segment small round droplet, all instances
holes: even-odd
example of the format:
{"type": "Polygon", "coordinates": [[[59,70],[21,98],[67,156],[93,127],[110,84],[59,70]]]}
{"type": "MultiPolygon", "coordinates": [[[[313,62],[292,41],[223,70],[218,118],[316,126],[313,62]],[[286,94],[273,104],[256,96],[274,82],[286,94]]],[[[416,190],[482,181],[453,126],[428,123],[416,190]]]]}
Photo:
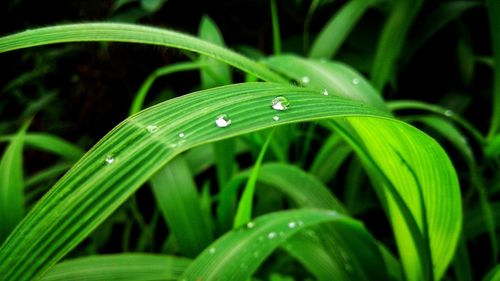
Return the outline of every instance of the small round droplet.
{"type": "Polygon", "coordinates": [[[212,246],[209,250],[210,255],[211,254],[214,254],[216,251],[217,250],[213,247],[212,246]]]}
{"type": "Polygon", "coordinates": [[[360,81],[358,78],[353,78],[352,80],[352,84],[357,85],[361,82],[360,81]]]}
{"type": "Polygon", "coordinates": [[[148,125],[146,129],[147,129],[149,133],[153,133],[157,132],[159,128],[157,127],[159,126],[153,125],[148,125]]]}
{"type": "Polygon", "coordinates": [[[248,229],[254,228],[255,227],[255,223],[253,222],[248,222],[246,226],[248,229]]]}
{"type": "Polygon", "coordinates": [[[293,221],[292,221],[288,223],[288,227],[291,229],[296,228],[297,227],[297,223],[293,221]]]}
{"type": "Polygon", "coordinates": [[[289,107],[290,103],[286,97],[282,96],[278,96],[272,100],[272,108],[279,111],[283,111],[287,109],[289,107]]]}
{"type": "Polygon", "coordinates": [[[453,111],[448,109],[449,110],[445,110],[444,114],[445,116],[450,117],[454,115],[454,112],[453,111]]]}
{"type": "Polygon", "coordinates": [[[179,135],[177,135],[181,138],[184,138],[185,137],[185,133],[181,133],[183,132],[179,133],[179,135]]]}
{"type": "Polygon", "coordinates": [[[323,89],[322,94],[322,95],[327,96],[330,94],[328,92],[327,89],[323,89]]]}
{"type": "Polygon", "coordinates": [[[115,160],[113,156],[111,155],[107,155],[109,156],[106,156],[105,162],[108,164],[112,164],[115,160]]]}
{"type": "Polygon", "coordinates": [[[301,79],[302,83],[306,84],[310,83],[310,78],[307,76],[303,76],[301,79]]]}
{"type": "Polygon", "coordinates": [[[271,232],[267,235],[268,239],[270,239],[271,240],[275,238],[277,234],[275,233],[277,232],[271,232]]]}
{"type": "Polygon", "coordinates": [[[215,121],[216,125],[221,128],[226,127],[228,127],[231,123],[232,122],[226,114],[222,114],[218,116],[217,117],[215,121]]]}
{"type": "Polygon", "coordinates": [[[280,117],[278,116],[274,116],[271,118],[275,121],[279,121],[280,119],[280,117]]]}

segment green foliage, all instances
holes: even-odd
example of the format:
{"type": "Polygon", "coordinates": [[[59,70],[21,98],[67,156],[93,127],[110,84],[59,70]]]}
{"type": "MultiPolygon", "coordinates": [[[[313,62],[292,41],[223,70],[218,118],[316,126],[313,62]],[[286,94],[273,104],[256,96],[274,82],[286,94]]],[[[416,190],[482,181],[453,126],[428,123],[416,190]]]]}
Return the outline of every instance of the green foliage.
{"type": "MultiPolygon", "coordinates": [[[[354,0],[339,3],[327,1],[297,1],[287,6],[280,1],[265,1],[266,32],[258,47],[236,44],[237,49],[260,60],[254,60],[228,48],[248,33],[234,34],[217,13],[203,14],[189,30],[198,30],[198,36],[136,23],[150,21],[176,8],[170,1],[118,0],[111,3],[108,19],[125,23],[102,22],[52,25],[0,37],[0,58],[19,59],[14,53],[37,58],[34,69],[14,71],[2,86],[4,97],[0,104],[0,142],[4,146],[0,168],[0,280],[428,280],[497,280],[499,275],[497,222],[500,217],[500,175],[500,136],[498,132],[498,54],[497,3],[454,0],[441,3],[404,0],[388,1],[354,0]],[[91,126],[110,132],[94,135],[79,131],[74,119],[55,125],[70,97],[58,94],[69,87],[46,82],[51,76],[66,77],[58,60],[80,57],[84,42],[101,42],[94,46],[107,64],[119,45],[141,46],[144,55],[161,56],[164,60],[133,66],[143,70],[141,78],[127,74],[126,85],[135,92],[122,94],[123,105],[113,100],[113,106],[121,109],[111,130],[100,123],[91,126]],[[437,61],[427,51],[450,28],[458,43],[453,56],[457,67],[445,66],[446,70],[461,78],[445,93],[443,84],[426,90],[440,98],[405,93],[433,76],[411,70],[422,60],[437,61]],[[492,54],[479,53],[466,15],[471,11],[490,15],[492,54]],[[476,62],[484,62],[494,77],[481,98],[462,99],[478,85],[476,62]],[[493,105],[490,128],[483,127],[485,114],[471,117],[471,105],[489,99],[493,105]],[[303,33],[292,27],[297,23],[305,28],[303,33]],[[165,46],[179,52],[163,52],[165,46]]],[[[80,106],[95,109],[108,106],[90,99],[80,106]]],[[[74,74],[71,82],[83,86],[90,82],[74,74]]]]}

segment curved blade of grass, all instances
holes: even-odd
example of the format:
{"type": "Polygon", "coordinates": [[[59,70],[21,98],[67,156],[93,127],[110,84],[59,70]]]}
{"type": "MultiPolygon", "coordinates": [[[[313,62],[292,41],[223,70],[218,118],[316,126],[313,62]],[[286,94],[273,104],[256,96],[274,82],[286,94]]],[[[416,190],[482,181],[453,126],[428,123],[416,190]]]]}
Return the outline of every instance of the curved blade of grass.
{"type": "Polygon", "coordinates": [[[272,83],[243,83],[202,91],[173,99],[149,108],[129,118],[116,127],[80,160],[41,200],[7,240],[0,250],[0,275],[20,281],[30,279],[42,273],[82,240],[144,183],[147,179],[176,155],[183,151],[195,146],[282,124],[332,118],[336,116],[375,116],[379,118],[391,118],[385,113],[339,97],[322,95],[307,89],[272,83]],[[272,98],[281,95],[287,96],[291,104],[288,110],[283,112],[280,122],[272,120],[275,112],[271,107],[272,98]],[[232,121],[231,125],[225,128],[218,128],[214,121],[221,112],[227,114],[232,121]],[[179,144],[179,132],[184,132],[185,141],[179,144]]]}
{"type": "Polygon", "coordinates": [[[251,220],[252,216],[253,203],[256,184],[259,173],[260,168],[266,152],[273,135],[274,131],[273,129],[267,137],[260,151],[246,184],[239,202],[236,214],[234,220],[233,228],[239,227],[247,223],[251,220]]]}
{"type": "MultiPolygon", "coordinates": [[[[81,148],[63,139],[56,136],[44,133],[27,133],[24,138],[24,142],[26,146],[34,148],[43,151],[58,155],[67,159],[72,160],[77,160],[84,155],[84,150],[81,148]]],[[[17,136],[11,135],[0,136],[0,142],[10,141],[17,136]]]]}
{"type": "Polygon", "coordinates": [[[52,179],[61,175],[68,170],[74,165],[74,162],[65,162],[57,164],[56,164],[33,175],[27,178],[25,182],[25,188],[28,189],[33,186],[45,181],[52,179]]]}
{"type": "Polygon", "coordinates": [[[139,43],[172,47],[195,52],[219,60],[260,78],[267,81],[280,82],[287,82],[283,78],[261,65],[247,58],[227,49],[186,34],[169,30],[139,25],[112,23],[85,23],[83,24],[72,24],[47,27],[29,30],[0,38],[0,53],[12,50],[36,46],[59,43],[71,42],[102,41],[139,43]]]}
{"type": "Polygon", "coordinates": [[[453,261],[452,263],[452,267],[455,273],[456,279],[458,281],[472,281],[473,279],[472,274],[472,270],[469,256],[466,243],[464,237],[462,236],[453,261]]]}
{"type": "Polygon", "coordinates": [[[483,281],[496,281],[500,279],[500,265],[496,265],[493,269],[491,269],[488,273],[482,280],[483,281]]]}
{"type": "Polygon", "coordinates": [[[269,67],[291,78],[301,82],[306,86],[317,89],[320,92],[326,89],[328,95],[335,95],[357,101],[384,111],[387,110],[384,102],[380,96],[375,90],[358,72],[344,64],[333,62],[309,60],[292,55],[283,55],[269,58],[266,62],[269,67]]]}
{"type": "MultiPolygon", "coordinates": [[[[461,207],[460,192],[456,175],[452,165],[445,153],[435,141],[420,132],[398,125],[390,125],[385,122],[368,120],[359,122],[355,119],[348,118],[345,122],[335,121],[336,126],[364,158],[366,163],[370,162],[371,175],[375,182],[383,180],[381,190],[376,190],[386,209],[387,214],[392,223],[407,278],[411,280],[432,279],[432,273],[434,269],[434,278],[439,279],[444,273],[452,257],[458,241],[461,223],[461,207]],[[357,145],[352,139],[358,138],[361,145],[357,145]],[[439,169],[443,174],[435,173],[439,169]],[[441,200],[444,196],[448,200],[441,200]]],[[[338,76],[335,72],[329,73],[330,69],[322,67],[325,63],[302,60],[288,55],[270,59],[272,67],[293,78],[307,74],[309,78],[308,85],[312,86],[316,78],[338,76]]],[[[356,100],[367,99],[364,95],[371,97],[376,92],[369,86],[367,91],[360,91],[354,86],[355,93],[341,93],[347,96],[353,95],[356,100]]],[[[329,83],[338,83],[343,86],[353,84],[347,79],[326,79],[321,82],[323,87],[329,89],[329,83]]],[[[360,79],[355,85],[359,86],[366,82],[360,79]]]]}
{"type": "Polygon", "coordinates": [[[177,280],[192,261],[188,259],[163,255],[135,254],[116,254],[112,255],[102,255],[79,258],[65,261],[54,266],[40,281],[64,281],[68,280],[77,281],[104,281],[121,280],[126,281],[169,280],[177,280]]]}
{"type": "Polygon", "coordinates": [[[140,111],[143,107],[144,102],[149,91],[156,79],[160,77],[178,72],[195,70],[200,68],[204,66],[205,64],[201,62],[181,62],[161,67],[157,69],[149,75],[140,87],[133,100],[131,107],[129,111],[129,115],[135,114],[140,111]]]}
{"type": "Polygon", "coordinates": [[[432,112],[437,114],[445,116],[457,122],[458,123],[474,136],[477,141],[481,144],[485,144],[485,138],[477,129],[461,116],[450,110],[442,107],[438,105],[426,103],[425,102],[410,100],[400,100],[396,101],[391,101],[387,103],[388,108],[392,111],[406,110],[408,109],[412,110],[416,109],[421,110],[432,112]]]}
{"type": "Polygon", "coordinates": [[[393,6],[390,14],[383,28],[377,47],[370,75],[371,80],[376,90],[381,93],[384,87],[394,73],[396,62],[399,57],[404,45],[407,35],[409,29],[422,4],[423,0],[397,0],[392,2],[393,6]]]}
{"type": "Polygon", "coordinates": [[[493,0],[488,0],[486,1],[490,24],[491,39],[492,43],[493,60],[494,68],[493,85],[492,114],[490,127],[488,135],[488,139],[490,139],[499,132],[500,128],[500,2],[493,0]]]}
{"type": "Polygon", "coordinates": [[[23,168],[23,147],[25,135],[30,122],[26,122],[16,135],[11,138],[10,142],[6,148],[0,161],[0,243],[2,243],[22,218],[24,216],[25,208],[23,168]]]}
{"type": "MultiPolygon", "coordinates": [[[[201,56],[199,60],[207,65],[200,70],[201,80],[201,84],[203,88],[211,88],[217,86],[226,85],[232,82],[231,75],[229,67],[225,64],[221,62],[205,56],[201,56]]],[[[221,47],[225,46],[223,38],[219,29],[213,20],[207,16],[203,16],[200,24],[199,31],[199,35],[201,39],[211,42],[221,47]]]]}
{"type": "Polygon", "coordinates": [[[447,24],[461,15],[461,14],[470,9],[481,5],[480,2],[472,1],[449,1],[438,4],[440,5],[431,13],[425,17],[422,23],[415,26],[415,32],[411,32],[415,34],[408,45],[409,49],[407,56],[410,57],[429,39],[447,24]]]}
{"type": "Polygon", "coordinates": [[[213,236],[202,212],[200,196],[197,191],[196,185],[185,161],[182,157],[177,157],[172,161],[157,172],[150,180],[154,196],[161,211],[171,232],[175,235],[177,243],[182,254],[188,257],[194,257],[199,253],[213,240],[213,236]]]}
{"type": "Polygon", "coordinates": [[[310,172],[323,182],[327,182],[331,180],[336,174],[338,170],[352,152],[352,148],[348,146],[340,135],[336,134],[332,134],[326,141],[322,146],[319,151],[316,155],[310,169],[310,172]]]}
{"type": "Polygon", "coordinates": [[[485,148],[484,149],[486,156],[492,158],[500,156],[500,134],[498,134],[490,138],[485,148]]]}
{"type": "Polygon", "coordinates": [[[354,27],[368,8],[376,2],[373,0],[353,0],[346,3],[338,12],[333,15],[322,29],[314,41],[308,57],[322,59],[333,58],[341,46],[354,27]]]}
{"type": "Polygon", "coordinates": [[[220,238],[194,260],[182,276],[188,280],[194,280],[197,278],[204,280],[218,280],[225,279],[230,276],[230,280],[245,280],[251,277],[253,273],[259,266],[278,246],[282,245],[287,238],[308,227],[328,222],[335,222],[338,226],[352,229],[355,231],[365,231],[359,223],[352,219],[333,211],[301,209],[299,210],[276,212],[259,217],[248,226],[233,230],[220,238]]]}

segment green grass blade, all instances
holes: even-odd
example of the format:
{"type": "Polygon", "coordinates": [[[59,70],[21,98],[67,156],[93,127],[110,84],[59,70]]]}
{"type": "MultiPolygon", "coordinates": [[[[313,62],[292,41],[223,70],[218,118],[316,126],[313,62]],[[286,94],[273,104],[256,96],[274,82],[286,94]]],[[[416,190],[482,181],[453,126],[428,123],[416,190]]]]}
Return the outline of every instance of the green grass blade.
{"type": "Polygon", "coordinates": [[[333,211],[300,209],[299,210],[276,212],[259,217],[254,221],[245,226],[234,230],[221,237],[195,259],[182,276],[188,280],[194,280],[198,278],[208,281],[224,279],[230,276],[232,280],[245,280],[251,277],[253,273],[266,258],[289,237],[306,228],[323,223],[330,222],[334,222],[339,225],[352,228],[357,230],[362,229],[362,226],[354,220],[333,211]]]}
{"type": "Polygon", "coordinates": [[[310,172],[323,182],[327,182],[331,180],[336,174],[338,170],[352,152],[352,148],[346,144],[340,135],[336,134],[332,134],[325,142],[320,149],[316,155],[310,168],[310,172]]]}
{"type": "MultiPolygon", "coordinates": [[[[31,147],[41,151],[48,152],[62,157],[71,160],[77,160],[84,155],[84,150],[81,148],[63,139],[56,136],[44,133],[27,133],[24,138],[25,145],[28,147],[31,147]]],[[[4,142],[9,141],[16,137],[12,135],[6,135],[4,136],[0,136],[0,142],[4,142]]]]}
{"type": "Polygon", "coordinates": [[[272,83],[243,83],[202,91],[169,100],[147,109],[129,118],[116,127],[80,160],[40,201],[25,218],[21,224],[0,249],[0,275],[20,281],[31,279],[45,271],[81,241],[145,182],[151,176],[176,155],[195,146],[279,125],[344,116],[359,116],[383,118],[390,118],[386,113],[367,106],[361,106],[356,102],[334,96],[323,96],[319,91],[272,83]],[[283,113],[279,123],[271,118],[277,113],[271,107],[271,101],[277,96],[286,96],[290,102],[290,107],[283,113]],[[224,128],[217,127],[214,120],[222,113],[227,114],[232,121],[231,125],[224,128]],[[184,132],[183,139],[178,135],[184,132]]]}
{"type": "Polygon", "coordinates": [[[54,266],[40,281],[64,281],[68,280],[77,281],[110,281],[114,280],[118,281],[159,280],[177,280],[190,263],[189,259],[170,256],[141,254],[117,254],[113,255],[102,255],[79,258],[65,261],[54,266]]]}
{"type": "Polygon", "coordinates": [[[483,281],[496,281],[500,280],[500,265],[496,265],[493,269],[491,269],[488,273],[482,280],[483,281]]]}
{"type": "Polygon", "coordinates": [[[500,127],[500,2],[495,0],[487,0],[486,2],[489,16],[491,37],[492,44],[493,58],[494,69],[493,84],[492,114],[490,127],[488,135],[488,139],[491,139],[495,134],[499,133],[500,127]]]}
{"type": "Polygon", "coordinates": [[[445,116],[457,122],[470,133],[471,133],[480,144],[485,144],[485,137],[472,125],[466,120],[462,117],[451,110],[442,107],[438,105],[412,100],[399,100],[397,101],[392,101],[387,103],[387,105],[391,111],[408,110],[413,110],[417,109],[435,113],[441,115],[445,116]]]}
{"type": "Polygon", "coordinates": [[[333,15],[322,29],[317,37],[314,41],[308,57],[322,59],[333,58],[354,27],[368,8],[374,4],[375,0],[353,0],[346,3],[337,13],[333,15]]]}
{"type": "Polygon", "coordinates": [[[456,252],[452,265],[453,270],[458,281],[472,281],[473,279],[472,270],[469,256],[466,243],[463,237],[462,237],[456,252]]]}
{"type": "Polygon", "coordinates": [[[484,149],[486,156],[492,158],[500,156],[500,134],[494,135],[496,136],[491,137],[484,149]]]}
{"type": "Polygon", "coordinates": [[[269,133],[260,151],[256,161],[253,167],[240,199],[237,210],[234,220],[233,228],[239,227],[247,223],[251,220],[252,216],[252,210],[254,203],[253,203],[256,184],[262,162],[273,135],[274,130],[269,133]]]}
{"type": "Polygon", "coordinates": [[[6,148],[0,161],[0,243],[2,243],[22,218],[24,216],[25,208],[23,168],[23,148],[26,131],[29,125],[28,121],[12,139],[6,148]]]}
{"type": "Polygon", "coordinates": [[[276,0],[271,0],[270,2],[271,16],[272,21],[273,39],[273,48],[274,52],[272,52],[276,55],[280,55],[281,53],[281,40],[280,29],[278,13],[276,2],[276,0]]]}
{"type": "MultiPolygon", "coordinates": [[[[201,80],[201,84],[203,89],[224,85],[231,83],[231,75],[230,70],[227,64],[217,61],[211,58],[205,56],[201,56],[199,61],[207,64],[200,70],[201,80]]],[[[201,39],[211,42],[221,47],[225,46],[223,38],[221,33],[219,29],[213,20],[211,20],[208,16],[204,16],[201,21],[199,29],[199,35],[201,39]]]]}
{"type": "Polygon", "coordinates": [[[395,69],[397,60],[399,57],[404,45],[408,31],[414,19],[418,12],[423,1],[421,0],[397,0],[392,2],[393,6],[391,12],[383,28],[377,47],[370,75],[371,80],[376,90],[382,92],[386,84],[392,77],[395,69]]]}
{"type": "Polygon", "coordinates": [[[57,177],[63,174],[68,170],[74,165],[74,162],[66,162],[62,163],[56,164],[33,175],[27,178],[25,182],[25,188],[28,189],[33,186],[45,181],[56,178],[57,177]]]}
{"type": "Polygon", "coordinates": [[[257,63],[247,58],[229,50],[209,42],[204,41],[192,36],[177,32],[163,29],[138,25],[111,23],[87,23],[83,24],[72,24],[47,27],[29,30],[0,38],[0,53],[18,49],[50,44],[70,42],[102,41],[139,43],[177,48],[202,54],[213,58],[219,60],[260,78],[267,81],[282,82],[286,82],[283,78],[257,63]]]}
{"type": "Polygon", "coordinates": [[[269,58],[266,62],[271,68],[295,80],[300,82],[304,85],[321,91],[326,90],[323,94],[334,95],[347,98],[382,110],[386,110],[385,104],[380,96],[370,84],[363,78],[361,74],[344,64],[325,61],[308,60],[292,55],[283,55],[269,58]]]}
{"type": "MultiPolygon", "coordinates": [[[[447,156],[437,143],[424,134],[399,124],[390,125],[383,121],[372,122],[371,120],[361,121],[349,118],[345,122],[335,121],[336,126],[358,151],[366,159],[371,159],[371,174],[377,186],[377,181],[383,180],[383,187],[377,192],[386,208],[387,214],[392,223],[408,280],[433,279],[431,271],[435,270],[435,278],[440,279],[451,260],[458,240],[461,222],[461,200],[456,174],[447,156]],[[352,138],[360,138],[357,142],[363,145],[356,145],[352,138]],[[441,175],[434,171],[442,171],[441,175]],[[449,198],[443,201],[443,197],[449,198]]],[[[292,78],[302,77],[305,71],[308,76],[306,85],[316,88],[315,81],[326,89],[331,89],[331,84],[343,86],[352,85],[351,80],[347,78],[341,79],[334,69],[320,66],[329,64],[303,60],[290,56],[283,56],[269,60],[272,67],[292,78]]],[[[355,87],[350,89],[357,92],[351,93],[345,90],[341,93],[358,101],[377,100],[375,91],[368,85],[363,92],[355,87]]],[[[354,86],[363,86],[366,82],[359,78],[354,86]]]]}
{"type": "Polygon", "coordinates": [[[424,18],[423,22],[415,26],[414,36],[408,44],[409,50],[407,55],[410,57],[429,39],[447,24],[455,19],[468,10],[481,5],[479,2],[473,1],[462,1],[449,1],[441,3],[439,5],[435,10],[424,18]]]}
{"type": "Polygon", "coordinates": [[[261,166],[258,181],[267,185],[275,188],[286,195],[301,207],[310,208],[314,208],[329,209],[337,211],[341,213],[346,213],[345,209],[336,197],[334,197],[327,187],[313,176],[297,167],[292,165],[280,163],[267,163],[261,166]]]}
{"type": "Polygon", "coordinates": [[[185,161],[182,157],[177,157],[154,175],[151,179],[151,185],[158,205],[162,213],[171,232],[175,237],[180,250],[183,255],[189,257],[194,257],[212,241],[213,237],[202,210],[200,197],[197,191],[196,185],[185,161]]]}
{"type": "Polygon", "coordinates": [[[185,71],[189,71],[198,69],[204,66],[204,64],[200,62],[181,62],[161,67],[159,68],[149,75],[140,87],[134,98],[131,107],[129,111],[129,115],[132,115],[140,111],[143,107],[144,102],[149,91],[153,84],[159,77],[179,72],[185,71]]]}

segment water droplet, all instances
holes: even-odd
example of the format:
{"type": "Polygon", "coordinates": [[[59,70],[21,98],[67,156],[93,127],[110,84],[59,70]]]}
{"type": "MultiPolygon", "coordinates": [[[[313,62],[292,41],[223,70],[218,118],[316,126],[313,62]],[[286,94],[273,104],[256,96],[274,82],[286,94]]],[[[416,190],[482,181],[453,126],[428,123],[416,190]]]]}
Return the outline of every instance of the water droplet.
{"type": "Polygon", "coordinates": [[[113,156],[111,155],[107,155],[109,156],[106,156],[105,162],[108,164],[112,164],[115,160],[113,156]]]}
{"type": "Polygon", "coordinates": [[[181,133],[183,132],[179,133],[179,135],[177,135],[181,138],[184,138],[185,137],[185,133],[181,133]]]}
{"type": "Polygon", "coordinates": [[[212,247],[209,249],[209,253],[212,254],[214,254],[216,252],[216,248],[212,247]]]}
{"type": "Polygon", "coordinates": [[[310,78],[307,76],[303,76],[301,79],[302,83],[306,84],[310,83],[310,78]]]}
{"type": "Polygon", "coordinates": [[[454,112],[451,110],[445,110],[444,115],[448,117],[450,117],[454,115],[454,112]]]}
{"type": "Polygon", "coordinates": [[[272,120],[273,119],[275,121],[279,121],[280,119],[280,117],[278,116],[273,116],[272,120]]]}
{"type": "Polygon", "coordinates": [[[322,94],[322,95],[327,96],[330,94],[328,92],[327,89],[323,89],[322,94]]]}
{"type": "Polygon", "coordinates": [[[215,122],[217,126],[222,128],[223,127],[227,127],[231,124],[231,120],[226,114],[222,114],[218,116],[217,117],[215,121],[215,122]]]}
{"type": "Polygon", "coordinates": [[[290,104],[287,98],[283,96],[278,96],[272,100],[272,108],[279,111],[283,111],[287,109],[288,108],[290,104]]]}
{"type": "Polygon", "coordinates": [[[292,221],[288,223],[288,227],[291,229],[296,228],[297,227],[297,223],[293,221],[292,221]]]}
{"type": "Polygon", "coordinates": [[[358,78],[353,78],[352,80],[352,84],[357,85],[361,82],[360,81],[358,78]]]}
{"type": "Polygon", "coordinates": [[[153,133],[157,132],[159,128],[157,127],[159,126],[153,125],[148,125],[146,129],[147,129],[149,133],[153,133]]]}
{"type": "Polygon", "coordinates": [[[276,236],[276,232],[270,232],[267,237],[269,237],[267,238],[271,240],[274,239],[276,236]]]}
{"type": "Polygon", "coordinates": [[[250,229],[254,227],[255,227],[255,223],[253,222],[248,222],[246,226],[249,230],[250,229]]]}

